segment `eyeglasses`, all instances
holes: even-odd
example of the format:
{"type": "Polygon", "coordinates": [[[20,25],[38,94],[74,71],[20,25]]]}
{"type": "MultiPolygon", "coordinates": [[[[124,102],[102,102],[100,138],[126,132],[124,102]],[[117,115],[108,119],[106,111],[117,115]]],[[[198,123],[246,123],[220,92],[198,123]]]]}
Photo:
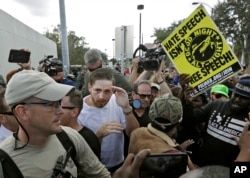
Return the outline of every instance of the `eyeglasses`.
{"type": "Polygon", "coordinates": [[[78,107],[70,106],[61,106],[62,109],[67,109],[71,110],[75,108],[76,108],[78,107]]]}
{"type": "Polygon", "coordinates": [[[136,93],[140,98],[141,99],[145,99],[147,97],[149,99],[151,99],[152,95],[153,94],[140,94],[136,92],[136,93]]]}
{"type": "Polygon", "coordinates": [[[0,113],[1,114],[13,116],[14,114],[10,111],[6,112],[0,113]]]}
{"type": "Polygon", "coordinates": [[[30,101],[26,101],[22,103],[25,104],[32,104],[39,105],[43,105],[46,111],[55,111],[60,108],[61,108],[61,101],[51,101],[43,100],[45,101],[36,102],[30,101]]]}

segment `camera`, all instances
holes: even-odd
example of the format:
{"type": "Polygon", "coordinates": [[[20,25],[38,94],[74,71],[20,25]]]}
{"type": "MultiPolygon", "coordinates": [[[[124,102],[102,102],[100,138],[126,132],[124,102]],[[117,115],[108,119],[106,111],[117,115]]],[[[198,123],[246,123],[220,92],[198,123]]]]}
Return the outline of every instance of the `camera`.
{"type": "Polygon", "coordinates": [[[30,54],[32,54],[28,51],[23,50],[11,49],[9,55],[8,61],[11,63],[28,63],[30,59],[30,54]]]}
{"type": "Polygon", "coordinates": [[[141,59],[140,57],[140,61],[138,65],[138,73],[141,73],[143,70],[144,69],[148,71],[157,70],[159,69],[161,62],[161,61],[165,59],[166,54],[162,47],[160,46],[159,46],[155,48],[151,48],[149,49],[145,46],[141,44],[140,44],[138,48],[135,51],[133,55],[133,58],[135,58],[136,54],[139,50],[142,50],[144,53],[144,55],[141,59]]]}
{"type": "Polygon", "coordinates": [[[62,61],[56,58],[53,58],[53,55],[45,55],[45,58],[41,60],[39,64],[42,64],[43,62],[44,72],[46,73],[50,76],[56,76],[58,72],[62,72],[63,70],[63,65],[62,61]]]}

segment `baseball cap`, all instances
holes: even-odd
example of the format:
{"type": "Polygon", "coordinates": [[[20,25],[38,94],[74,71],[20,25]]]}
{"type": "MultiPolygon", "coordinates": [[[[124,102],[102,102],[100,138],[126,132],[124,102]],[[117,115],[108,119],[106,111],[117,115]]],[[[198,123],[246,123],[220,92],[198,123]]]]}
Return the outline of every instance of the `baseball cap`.
{"type": "Polygon", "coordinates": [[[233,90],[233,92],[239,95],[250,98],[250,78],[241,78],[235,86],[233,90]]]}
{"type": "Polygon", "coordinates": [[[10,105],[19,103],[26,99],[31,97],[35,97],[46,100],[51,101],[56,101],[62,99],[72,88],[73,90],[73,86],[58,83],[44,72],[40,72],[32,70],[24,70],[15,74],[10,80],[7,85],[5,95],[6,102],[10,105]]]}
{"type": "Polygon", "coordinates": [[[158,90],[162,90],[161,89],[159,85],[155,83],[151,83],[151,87],[154,87],[158,89],[158,90]]]}
{"type": "Polygon", "coordinates": [[[156,121],[163,126],[170,126],[175,125],[180,122],[181,122],[182,118],[183,111],[182,108],[182,104],[180,100],[176,97],[171,94],[167,93],[160,96],[156,97],[150,107],[149,113],[149,117],[153,122],[154,120],[156,121]]]}
{"type": "Polygon", "coordinates": [[[227,97],[228,98],[230,97],[228,96],[229,90],[227,86],[222,84],[218,84],[214,85],[211,89],[211,93],[214,93],[221,94],[227,97]]]}

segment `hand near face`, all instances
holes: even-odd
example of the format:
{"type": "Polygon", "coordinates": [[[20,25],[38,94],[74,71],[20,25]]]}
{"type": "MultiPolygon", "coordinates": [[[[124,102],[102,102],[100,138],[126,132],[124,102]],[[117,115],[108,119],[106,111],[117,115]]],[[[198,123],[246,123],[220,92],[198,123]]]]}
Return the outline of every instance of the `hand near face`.
{"type": "Polygon", "coordinates": [[[114,93],[116,97],[116,101],[119,106],[123,108],[128,108],[129,106],[128,94],[127,93],[125,90],[119,87],[113,86],[114,93]]]}

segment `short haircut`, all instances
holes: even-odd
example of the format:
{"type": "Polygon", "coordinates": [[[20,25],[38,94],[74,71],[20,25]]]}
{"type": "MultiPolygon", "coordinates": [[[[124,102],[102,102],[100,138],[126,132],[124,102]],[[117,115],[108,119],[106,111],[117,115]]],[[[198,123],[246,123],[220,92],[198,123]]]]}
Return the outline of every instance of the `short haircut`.
{"type": "Polygon", "coordinates": [[[107,80],[112,81],[113,85],[114,83],[114,77],[111,69],[107,68],[101,68],[94,70],[90,75],[89,80],[89,84],[92,85],[94,84],[96,80],[107,80]]]}
{"type": "Polygon", "coordinates": [[[151,87],[151,82],[148,80],[140,80],[138,81],[134,84],[133,89],[134,92],[138,92],[138,88],[141,84],[145,84],[149,85],[150,89],[151,87]]]}
{"type": "Polygon", "coordinates": [[[100,60],[101,62],[102,60],[101,51],[97,49],[91,49],[87,51],[84,56],[85,64],[91,63],[89,64],[95,63],[100,60]]]}
{"type": "Polygon", "coordinates": [[[75,107],[79,108],[79,110],[80,112],[83,106],[83,101],[82,97],[83,98],[81,93],[80,91],[75,89],[75,90],[70,91],[67,95],[69,98],[70,103],[75,107]]]}

